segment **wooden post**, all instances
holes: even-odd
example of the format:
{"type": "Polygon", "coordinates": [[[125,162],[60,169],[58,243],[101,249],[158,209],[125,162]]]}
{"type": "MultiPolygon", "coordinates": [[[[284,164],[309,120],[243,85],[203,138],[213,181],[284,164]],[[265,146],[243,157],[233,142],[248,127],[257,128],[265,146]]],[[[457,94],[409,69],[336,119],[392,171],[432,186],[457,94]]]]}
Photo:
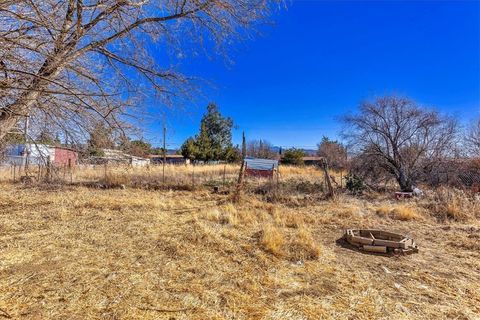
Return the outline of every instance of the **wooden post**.
{"type": "Polygon", "coordinates": [[[223,177],[223,184],[225,188],[226,182],[226,164],[224,164],[223,177]]]}
{"type": "Polygon", "coordinates": [[[164,125],[163,130],[163,162],[162,175],[162,179],[164,186],[165,184],[165,174],[166,156],[166,128],[164,125]]]}
{"type": "Polygon", "coordinates": [[[243,187],[244,175],[246,168],[245,158],[246,156],[246,143],[245,134],[243,131],[242,138],[242,161],[240,169],[239,176],[237,182],[237,184],[234,196],[233,201],[237,203],[240,201],[242,189],[243,187]]]}
{"type": "Polygon", "coordinates": [[[51,165],[50,156],[47,157],[46,174],[46,178],[47,182],[50,182],[51,174],[51,165]]]}
{"type": "Polygon", "coordinates": [[[325,180],[327,188],[327,195],[326,193],[327,199],[333,199],[335,198],[335,194],[331,181],[329,174],[328,165],[326,159],[322,159],[322,165],[325,177],[325,180]]]}
{"type": "Polygon", "coordinates": [[[195,187],[195,182],[194,169],[194,165],[192,165],[192,186],[195,187]]]}

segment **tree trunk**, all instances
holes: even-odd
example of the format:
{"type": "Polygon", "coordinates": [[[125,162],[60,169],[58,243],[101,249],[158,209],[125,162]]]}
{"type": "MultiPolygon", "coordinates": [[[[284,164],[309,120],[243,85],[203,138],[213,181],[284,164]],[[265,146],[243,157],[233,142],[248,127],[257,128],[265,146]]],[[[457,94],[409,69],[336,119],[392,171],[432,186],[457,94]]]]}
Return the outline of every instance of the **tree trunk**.
{"type": "Polygon", "coordinates": [[[400,169],[397,177],[397,181],[399,185],[402,192],[412,192],[413,188],[412,189],[412,184],[410,180],[403,171],[403,170],[400,169]]]}
{"type": "Polygon", "coordinates": [[[29,86],[29,90],[24,91],[18,98],[16,101],[0,110],[0,142],[10,130],[24,117],[27,116],[30,110],[38,100],[42,89],[46,87],[51,79],[56,78],[66,63],[66,53],[64,50],[54,58],[47,59],[39,70],[38,75],[34,78],[29,86]]]}

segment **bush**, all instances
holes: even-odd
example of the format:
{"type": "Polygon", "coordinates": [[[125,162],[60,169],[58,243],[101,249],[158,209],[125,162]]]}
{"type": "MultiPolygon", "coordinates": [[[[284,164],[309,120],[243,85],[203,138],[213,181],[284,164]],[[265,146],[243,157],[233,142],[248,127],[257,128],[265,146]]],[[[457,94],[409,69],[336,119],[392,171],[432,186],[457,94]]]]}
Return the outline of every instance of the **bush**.
{"type": "Polygon", "coordinates": [[[281,161],[283,164],[300,165],[304,165],[303,157],[305,156],[305,152],[304,151],[299,149],[291,148],[292,149],[288,149],[285,151],[281,161]]]}
{"type": "Polygon", "coordinates": [[[354,174],[348,174],[346,178],[346,189],[355,194],[358,194],[362,192],[365,188],[363,181],[361,178],[354,174]]]}

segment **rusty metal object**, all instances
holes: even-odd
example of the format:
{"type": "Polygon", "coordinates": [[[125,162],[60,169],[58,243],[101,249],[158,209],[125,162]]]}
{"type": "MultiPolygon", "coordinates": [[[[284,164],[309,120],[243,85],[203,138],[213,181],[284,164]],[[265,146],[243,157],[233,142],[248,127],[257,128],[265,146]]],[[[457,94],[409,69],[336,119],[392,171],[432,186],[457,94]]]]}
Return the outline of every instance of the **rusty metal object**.
{"type": "Polygon", "coordinates": [[[381,230],[369,229],[348,229],[345,233],[344,237],[348,243],[357,247],[361,250],[370,252],[396,254],[409,254],[418,252],[418,247],[414,240],[401,234],[389,232],[381,230]]]}

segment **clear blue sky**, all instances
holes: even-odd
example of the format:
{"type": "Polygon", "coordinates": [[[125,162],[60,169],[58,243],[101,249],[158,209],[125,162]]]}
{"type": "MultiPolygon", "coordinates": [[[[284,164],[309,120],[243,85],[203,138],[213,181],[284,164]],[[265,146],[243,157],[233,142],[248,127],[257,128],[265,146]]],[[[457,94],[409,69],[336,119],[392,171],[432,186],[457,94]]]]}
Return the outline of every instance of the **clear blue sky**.
{"type": "MultiPolygon", "coordinates": [[[[238,127],[234,132],[234,142],[239,143],[242,130],[246,131],[247,139],[267,139],[275,145],[314,148],[324,135],[336,138],[341,127],[337,120],[340,115],[355,110],[360,101],[380,95],[392,93],[408,96],[427,106],[458,116],[463,121],[480,116],[480,2],[476,1],[351,1],[294,1],[272,18],[274,25],[261,28],[263,34],[248,42],[235,45],[231,56],[235,63],[229,66],[223,58],[188,57],[181,62],[185,73],[209,80],[216,87],[203,86],[204,96],[193,105],[168,113],[169,132],[167,140],[170,147],[178,147],[185,139],[198,131],[199,121],[208,101],[216,102],[224,114],[233,118],[238,127]]],[[[162,142],[160,126],[153,124],[143,136],[155,144],[162,142]]]]}

